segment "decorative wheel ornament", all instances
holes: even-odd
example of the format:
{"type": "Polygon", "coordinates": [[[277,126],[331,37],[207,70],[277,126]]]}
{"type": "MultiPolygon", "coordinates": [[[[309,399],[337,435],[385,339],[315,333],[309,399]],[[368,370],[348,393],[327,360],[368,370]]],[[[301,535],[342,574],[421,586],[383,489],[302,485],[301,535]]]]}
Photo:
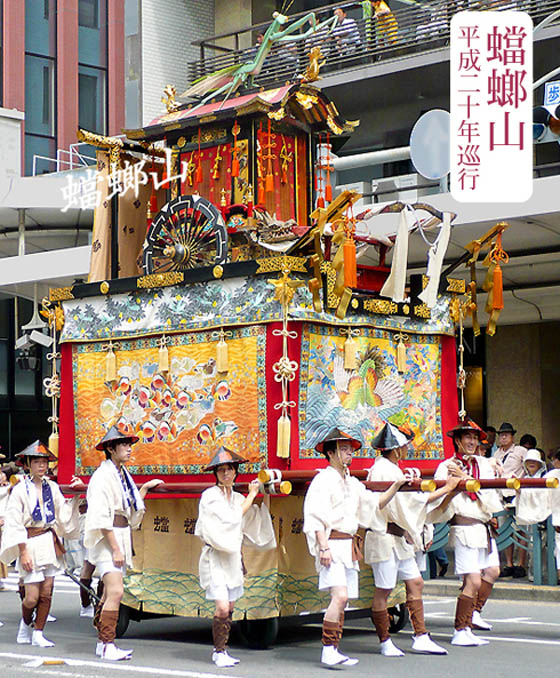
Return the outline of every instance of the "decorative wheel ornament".
{"type": "Polygon", "coordinates": [[[210,201],[197,195],[182,195],[167,203],[159,212],[148,230],[143,249],[143,264],[146,274],[180,271],[226,263],[227,254],[227,232],[220,212],[210,201]]]}

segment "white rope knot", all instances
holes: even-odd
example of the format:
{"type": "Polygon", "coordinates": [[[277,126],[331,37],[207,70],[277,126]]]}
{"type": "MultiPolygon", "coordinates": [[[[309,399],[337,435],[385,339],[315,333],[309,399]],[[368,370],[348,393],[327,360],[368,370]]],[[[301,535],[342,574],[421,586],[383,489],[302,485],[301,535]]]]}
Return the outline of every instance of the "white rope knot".
{"type": "Polygon", "coordinates": [[[282,356],[273,366],[274,378],[278,383],[284,379],[288,381],[294,381],[298,367],[298,363],[296,361],[292,361],[286,356],[282,356]]]}
{"type": "Polygon", "coordinates": [[[60,380],[58,374],[54,374],[52,377],[43,379],[43,384],[45,389],[45,393],[49,398],[56,397],[60,396],[60,380]]]}

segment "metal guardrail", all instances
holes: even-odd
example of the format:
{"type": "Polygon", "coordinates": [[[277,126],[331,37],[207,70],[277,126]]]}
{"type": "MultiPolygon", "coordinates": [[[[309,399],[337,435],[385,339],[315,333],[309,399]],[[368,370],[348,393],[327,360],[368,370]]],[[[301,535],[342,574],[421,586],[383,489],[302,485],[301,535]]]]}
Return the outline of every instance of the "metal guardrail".
{"type": "MultiPolygon", "coordinates": [[[[495,515],[502,519],[496,540],[498,550],[502,551],[509,546],[513,545],[529,552],[528,571],[533,580],[534,585],[545,585],[554,586],[557,582],[557,572],[554,552],[555,546],[555,532],[550,516],[545,522],[529,526],[519,526],[515,521],[515,517],[511,511],[505,510],[495,515]]],[[[449,538],[449,526],[446,522],[434,526],[434,533],[433,542],[428,552],[434,552],[446,546],[449,538]]]]}
{"type": "MultiPolygon", "coordinates": [[[[267,87],[295,79],[308,65],[308,53],[312,46],[320,45],[327,62],[321,71],[322,75],[398,57],[408,54],[419,53],[447,45],[450,37],[449,22],[454,14],[465,9],[483,9],[500,11],[510,9],[515,9],[527,11],[536,25],[560,8],[560,0],[450,0],[446,2],[434,2],[419,4],[392,12],[399,27],[395,30],[373,18],[363,18],[361,9],[354,3],[340,3],[326,6],[315,11],[316,18],[321,21],[331,17],[334,9],[341,7],[346,9],[349,17],[355,20],[361,38],[341,49],[337,44],[332,33],[328,36],[317,35],[292,43],[273,46],[264,63],[261,73],[255,80],[255,85],[267,87]]],[[[267,24],[257,24],[240,31],[234,31],[192,43],[200,46],[201,58],[189,65],[189,77],[192,81],[221,69],[248,61],[257,51],[256,45],[247,49],[238,48],[244,40],[253,43],[259,29],[266,29],[267,24]],[[232,42],[236,47],[224,46],[223,42],[232,42]]],[[[305,12],[290,17],[290,22],[301,17],[305,12]]],[[[550,25],[560,25],[559,16],[550,25]]]]}

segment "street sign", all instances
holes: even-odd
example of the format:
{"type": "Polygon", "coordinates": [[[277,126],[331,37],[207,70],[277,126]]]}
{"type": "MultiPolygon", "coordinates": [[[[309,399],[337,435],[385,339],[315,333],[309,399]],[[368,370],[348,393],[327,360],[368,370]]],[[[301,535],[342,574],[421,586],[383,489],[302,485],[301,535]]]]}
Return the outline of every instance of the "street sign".
{"type": "Polygon", "coordinates": [[[552,82],[547,82],[545,85],[545,90],[543,106],[560,104],[560,81],[554,81],[552,82]]]}

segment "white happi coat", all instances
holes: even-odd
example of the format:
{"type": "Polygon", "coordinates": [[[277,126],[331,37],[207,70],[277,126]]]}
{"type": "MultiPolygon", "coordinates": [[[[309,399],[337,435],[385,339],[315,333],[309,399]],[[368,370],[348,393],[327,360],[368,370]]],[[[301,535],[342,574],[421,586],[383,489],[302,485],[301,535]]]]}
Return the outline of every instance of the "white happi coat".
{"type": "Polygon", "coordinates": [[[112,530],[128,567],[132,567],[132,542],[131,529],[139,529],[145,510],[145,505],[136,489],[135,494],[137,509],[127,504],[123,488],[117,468],[111,460],[107,459],[101,463],[90,479],[87,491],[87,500],[88,506],[86,515],[84,535],[84,545],[88,550],[88,561],[94,564],[113,560],[113,553],[108,541],[101,530],[112,530]],[[127,518],[130,527],[114,527],[113,523],[115,515],[120,515],[127,518]]]}
{"type": "MultiPolygon", "coordinates": [[[[389,559],[393,550],[398,560],[404,560],[415,557],[415,551],[422,550],[422,532],[427,516],[427,493],[419,492],[398,492],[381,512],[384,524],[383,530],[374,530],[367,532],[365,541],[364,560],[368,563],[381,562],[389,559]],[[403,537],[388,534],[386,530],[388,522],[392,522],[408,532],[413,541],[412,545],[403,537]]],[[[404,478],[404,474],[400,468],[385,457],[379,457],[368,473],[368,481],[389,481],[393,482],[404,478]]]]}
{"type": "MultiPolygon", "coordinates": [[[[560,487],[558,488],[522,488],[518,493],[516,500],[516,519],[519,524],[527,525],[537,523],[545,520],[552,514],[552,522],[554,526],[560,526],[560,487]]],[[[544,478],[551,477],[555,477],[560,480],[560,469],[554,469],[545,474],[544,478]]]]}
{"type": "Polygon", "coordinates": [[[225,586],[231,589],[242,586],[244,577],[241,554],[241,548],[243,543],[265,550],[276,548],[276,540],[269,510],[264,503],[259,506],[253,504],[243,516],[242,507],[245,497],[239,493],[232,490],[229,499],[224,489],[214,486],[204,491],[201,495],[195,533],[204,543],[199,562],[199,580],[202,588],[225,586]]]}
{"type": "MultiPolygon", "coordinates": [[[[519,492],[516,498],[516,520],[518,524],[525,525],[533,524],[547,520],[548,516],[552,515],[552,523],[555,528],[560,527],[560,486],[557,488],[540,489],[532,488],[522,488],[519,492]]],[[[560,562],[560,533],[557,529],[555,533],[555,554],[557,559],[557,563],[560,562]]],[[[560,469],[554,469],[546,473],[545,477],[556,477],[560,480],[560,469]]]]}
{"type": "MultiPolygon", "coordinates": [[[[482,489],[477,494],[477,498],[474,502],[465,492],[460,492],[451,499],[446,509],[442,511],[439,507],[429,513],[428,520],[433,523],[448,522],[455,515],[476,519],[486,523],[492,518],[493,514],[503,510],[499,492],[494,489],[482,489]]],[[[473,548],[488,548],[488,534],[485,525],[480,523],[473,525],[451,525],[449,541],[450,546],[454,546],[457,540],[466,547],[473,548]]],[[[486,457],[475,456],[478,464],[480,479],[490,479],[495,477],[494,467],[486,457]]],[[[450,464],[458,461],[454,456],[438,465],[434,476],[435,480],[446,480],[448,476],[448,468],[450,464]]],[[[441,505],[445,498],[440,501],[441,505]]]]}
{"type": "Polygon", "coordinates": [[[28,552],[33,562],[33,571],[43,570],[50,566],[60,569],[64,569],[64,563],[62,559],[57,557],[55,550],[53,536],[50,532],[33,537],[28,537],[26,528],[31,527],[40,528],[53,527],[59,537],[74,538],[79,533],[77,504],[64,498],[57,484],[50,480],[46,479],[52,493],[55,517],[55,522],[48,524],[43,520],[33,520],[32,513],[35,506],[30,506],[33,500],[28,493],[25,480],[22,478],[12,489],[8,499],[2,536],[0,559],[7,565],[17,558],[20,577],[28,574],[21,566],[19,562],[19,544],[26,544],[28,552]]]}
{"type": "MultiPolygon", "coordinates": [[[[317,572],[321,569],[319,547],[316,536],[316,531],[325,531],[328,540],[333,529],[354,536],[360,527],[381,531],[385,530],[385,522],[379,511],[379,494],[368,490],[365,485],[347,471],[344,477],[331,465],[316,474],[309,486],[304,500],[304,521],[303,530],[306,536],[309,550],[315,561],[317,572]]],[[[359,569],[358,563],[352,560],[351,548],[348,540],[329,540],[329,546],[333,562],[341,562],[349,569],[359,569]]]]}

